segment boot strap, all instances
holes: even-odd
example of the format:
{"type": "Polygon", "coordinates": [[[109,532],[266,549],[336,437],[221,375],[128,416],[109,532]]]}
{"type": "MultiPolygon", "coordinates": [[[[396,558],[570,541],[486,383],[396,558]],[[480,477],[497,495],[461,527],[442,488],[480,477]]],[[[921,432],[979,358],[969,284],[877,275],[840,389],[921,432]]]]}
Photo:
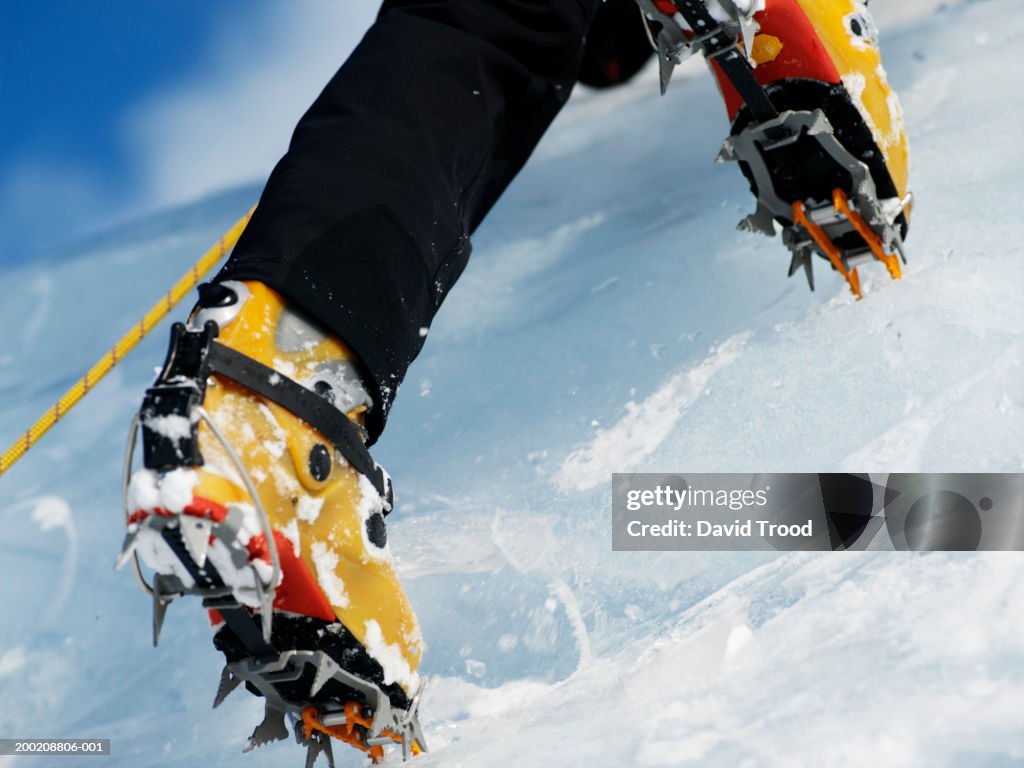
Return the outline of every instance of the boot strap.
{"type": "Polygon", "coordinates": [[[264,364],[216,341],[218,330],[216,322],[208,321],[202,330],[189,330],[183,323],[174,323],[171,343],[164,366],[153,385],[147,390],[142,407],[144,465],[150,469],[163,469],[169,466],[202,466],[203,460],[198,448],[198,418],[193,418],[194,409],[203,403],[208,376],[215,373],[231,380],[287,410],[327,438],[354,469],[367,478],[384,501],[385,515],[393,507],[393,493],[390,478],[372,458],[364,444],[365,431],[324,398],[264,364]],[[184,437],[181,430],[154,429],[155,420],[163,417],[188,418],[191,435],[184,437]]]}

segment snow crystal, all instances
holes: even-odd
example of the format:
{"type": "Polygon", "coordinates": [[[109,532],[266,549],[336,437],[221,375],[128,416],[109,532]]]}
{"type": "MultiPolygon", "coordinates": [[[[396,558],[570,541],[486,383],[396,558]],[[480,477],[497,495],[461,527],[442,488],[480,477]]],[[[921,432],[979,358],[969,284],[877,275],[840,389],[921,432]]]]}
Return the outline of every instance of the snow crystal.
{"type": "MultiPolygon", "coordinates": [[[[253,591],[254,585],[253,577],[257,575],[262,584],[269,583],[273,570],[272,565],[268,562],[262,559],[254,559],[249,563],[249,567],[238,572],[238,576],[249,576],[248,585],[243,579],[239,579],[236,583],[235,590],[236,594],[243,592],[253,591]]],[[[245,604],[258,605],[258,601],[254,603],[252,601],[256,595],[251,594],[246,597],[245,604]]],[[[283,578],[283,574],[278,576],[279,582],[283,578]]]]}
{"type": "Polygon", "coordinates": [[[267,440],[263,441],[263,445],[264,449],[272,458],[277,459],[282,456],[286,448],[286,442],[282,439],[276,439],[274,440],[267,440]]]}
{"type": "Polygon", "coordinates": [[[161,508],[171,512],[180,512],[192,501],[194,488],[198,481],[198,474],[193,470],[185,468],[177,468],[161,476],[150,470],[138,470],[130,479],[128,493],[129,510],[150,510],[161,508]]]}
{"type": "Polygon", "coordinates": [[[296,512],[298,519],[311,523],[316,521],[320,513],[324,500],[311,497],[307,495],[300,495],[296,512]]]}
{"type": "Polygon", "coordinates": [[[335,570],[339,561],[338,554],[321,541],[316,541],[312,543],[311,554],[316,569],[317,581],[332,606],[343,608],[349,606],[349,599],[343,582],[337,575],[335,570]]]}
{"type": "MultiPolygon", "coordinates": [[[[749,18],[765,8],[765,0],[734,0],[733,4],[737,12],[744,17],[749,18]]],[[[718,21],[727,22],[733,19],[732,10],[718,0],[706,0],[705,3],[712,17],[718,21]]]]}
{"type": "Polygon", "coordinates": [[[128,491],[128,506],[130,511],[141,510],[151,510],[160,506],[160,497],[157,474],[150,470],[143,469],[135,472],[130,479],[128,491]]]}
{"type": "Polygon", "coordinates": [[[259,411],[266,419],[273,433],[274,440],[265,440],[263,445],[266,451],[274,458],[280,458],[283,454],[287,446],[287,434],[278,422],[273,412],[266,404],[261,402],[259,405],[259,411]]]}
{"type": "Polygon", "coordinates": [[[140,527],[135,551],[148,568],[158,573],[178,576],[186,587],[191,587],[194,583],[194,579],[158,532],[148,527],[140,527]]]}
{"type": "Polygon", "coordinates": [[[407,691],[415,691],[419,684],[419,675],[410,668],[408,661],[397,644],[388,644],[385,640],[379,624],[374,620],[368,620],[365,625],[366,631],[364,644],[368,653],[381,665],[383,672],[383,679],[385,684],[397,683],[407,691]]]}
{"type": "Polygon", "coordinates": [[[271,367],[285,376],[294,380],[297,375],[297,370],[295,364],[288,360],[276,358],[272,362],[272,366],[271,367]]]}
{"type": "MultiPolygon", "coordinates": [[[[845,88],[851,99],[865,118],[865,120],[870,120],[870,116],[864,106],[862,99],[867,84],[865,76],[861,73],[857,72],[852,72],[842,76],[842,81],[845,88]]],[[[872,132],[877,134],[877,130],[871,124],[872,132]]]]}
{"type": "Polygon", "coordinates": [[[298,557],[301,553],[297,520],[293,518],[288,524],[279,528],[280,533],[292,544],[294,552],[298,557]]]}
{"type": "Polygon", "coordinates": [[[152,416],[146,418],[145,425],[154,432],[170,440],[179,441],[189,439],[192,433],[192,425],[188,417],[182,415],[168,414],[170,415],[152,416]]]}
{"type": "Polygon", "coordinates": [[[251,504],[245,503],[236,503],[231,505],[231,508],[238,511],[241,516],[241,521],[237,538],[240,545],[247,546],[252,536],[263,534],[263,529],[259,516],[255,509],[251,504]]]}
{"type": "Polygon", "coordinates": [[[198,482],[198,473],[193,470],[184,468],[177,468],[163,475],[159,484],[161,506],[165,509],[172,512],[180,512],[192,501],[194,488],[198,482]]]}
{"type": "Polygon", "coordinates": [[[282,466],[281,463],[275,462],[269,468],[273,478],[275,490],[280,497],[288,497],[302,492],[302,487],[293,474],[282,466]]]}
{"type": "Polygon", "coordinates": [[[893,143],[898,142],[901,135],[905,129],[903,112],[898,94],[894,90],[887,95],[887,108],[889,112],[891,127],[889,140],[893,143]]]}
{"type": "MultiPolygon", "coordinates": [[[[891,117],[890,124],[890,130],[887,134],[883,134],[865,105],[863,99],[864,92],[867,86],[866,79],[863,74],[854,72],[842,75],[841,79],[859,113],[865,122],[879,148],[886,149],[899,143],[903,127],[902,114],[899,105],[898,97],[891,92],[887,98],[887,108],[891,117]]],[[[885,83],[885,71],[879,64],[876,73],[881,80],[885,83]]]]}

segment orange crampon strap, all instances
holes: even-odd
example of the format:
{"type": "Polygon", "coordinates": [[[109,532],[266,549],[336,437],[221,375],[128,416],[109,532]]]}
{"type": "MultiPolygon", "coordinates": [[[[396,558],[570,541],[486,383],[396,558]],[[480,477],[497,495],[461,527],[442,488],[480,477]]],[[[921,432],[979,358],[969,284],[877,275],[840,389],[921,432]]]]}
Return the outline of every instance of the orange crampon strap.
{"type": "MultiPolygon", "coordinates": [[[[835,188],[832,193],[834,209],[845,217],[864,241],[876,259],[885,265],[891,277],[898,280],[902,277],[898,255],[886,253],[881,239],[860,214],[851,207],[847,196],[841,188],[835,188]]],[[[819,225],[809,219],[803,201],[795,201],[792,206],[795,222],[805,228],[838,272],[846,278],[853,292],[858,299],[862,298],[858,273],[856,269],[847,269],[839,249],[819,225]]]]}
{"type": "MultiPolygon", "coordinates": [[[[380,763],[385,757],[383,746],[366,744],[366,734],[373,725],[372,719],[364,715],[362,708],[357,702],[349,701],[344,706],[345,722],[337,725],[325,725],[321,722],[318,709],[314,706],[309,706],[302,709],[302,714],[305,739],[309,740],[314,731],[322,732],[367,753],[373,763],[380,763]]],[[[398,743],[402,743],[402,738],[389,729],[384,729],[381,734],[398,743]]],[[[413,741],[411,748],[413,755],[418,755],[423,751],[417,742],[413,741]]]]}
{"type": "Polygon", "coordinates": [[[902,275],[898,257],[894,254],[886,254],[880,238],[871,228],[859,213],[851,209],[846,195],[841,188],[836,188],[833,192],[833,198],[835,210],[843,214],[847,218],[867,244],[875,257],[885,265],[892,279],[900,279],[902,275]]]}
{"type": "Polygon", "coordinates": [[[859,301],[862,297],[860,286],[859,275],[856,269],[847,269],[838,247],[832,242],[819,225],[811,221],[806,214],[804,205],[802,201],[795,201],[792,205],[794,221],[805,228],[830,261],[835,269],[846,279],[852,291],[859,301]]]}

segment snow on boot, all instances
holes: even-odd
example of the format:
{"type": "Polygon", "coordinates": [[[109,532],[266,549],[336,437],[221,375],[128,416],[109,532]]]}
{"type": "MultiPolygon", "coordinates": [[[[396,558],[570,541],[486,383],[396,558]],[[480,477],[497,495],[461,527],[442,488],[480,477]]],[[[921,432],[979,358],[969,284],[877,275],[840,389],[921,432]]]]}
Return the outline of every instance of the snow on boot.
{"type": "Polygon", "coordinates": [[[739,227],[774,236],[776,223],[782,226],[783,240],[792,253],[790,276],[802,267],[813,290],[812,253],[826,258],[859,299],[861,292],[857,264],[878,259],[894,279],[899,278],[912,198],[908,188],[908,146],[898,99],[889,86],[877,46],[877,30],[865,3],[854,0],[638,0],[661,58],[663,88],[674,65],[697,50],[704,52],[720,87],[732,129],[719,154],[719,161],[737,161],[757,199],[757,210],[741,222],[739,227]]]}
{"type": "Polygon", "coordinates": [[[214,707],[241,683],[266,698],[266,716],[246,748],[287,737],[286,715],[310,759],[329,749],[332,735],[382,760],[384,743],[399,742],[406,757],[426,748],[416,715],[420,681],[417,673],[422,647],[419,627],[396,573],[388,547],[384,517],[392,507],[391,481],[365,450],[362,420],[371,405],[352,352],[259,281],[201,285],[200,301],[187,325],[175,324],[165,366],[147,393],[133,429],[126,469],[127,536],[119,564],[131,561],[154,603],[154,644],[170,600],[185,594],[199,595],[209,612],[216,646],[228,658],[214,707]],[[144,468],[129,474],[137,426],[142,429],[144,468]],[[143,576],[139,559],[157,574],[150,585],[143,576]]]}

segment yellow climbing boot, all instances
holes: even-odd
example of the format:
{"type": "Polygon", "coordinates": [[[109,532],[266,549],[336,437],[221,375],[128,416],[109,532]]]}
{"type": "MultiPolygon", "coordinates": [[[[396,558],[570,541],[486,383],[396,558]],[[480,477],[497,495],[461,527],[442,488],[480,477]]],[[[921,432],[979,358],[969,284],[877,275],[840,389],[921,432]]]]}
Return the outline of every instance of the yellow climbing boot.
{"type": "Polygon", "coordinates": [[[284,716],[291,716],[297,737],[314,753],[329,749],[331,735],[382,759],[384,742],[399,742],[408,755],[426,748],[416,717],[422,642],[418,623],[400,582],[388,546],[385,518],[392,505],[391,481],[365,450],[364,415],[373,405],[362,383],[359,364],[351,350],[260,282],[230,282],[201,286],[201,298],[187,325],[175,325],[167,359],[139,412],[145,467],[131,474],[126,491],[128,531],[120,563],[131,560],[154,599],[154,643],[170,600],[189,593],[202,597],[214,628],[214,643],[228,657],[216,704],[242,682],[266,698],[267,714],[250,739],[249,747],[288,736],[284,716]],[[156,575],[147,583],[139,559],[156,575]]]}

